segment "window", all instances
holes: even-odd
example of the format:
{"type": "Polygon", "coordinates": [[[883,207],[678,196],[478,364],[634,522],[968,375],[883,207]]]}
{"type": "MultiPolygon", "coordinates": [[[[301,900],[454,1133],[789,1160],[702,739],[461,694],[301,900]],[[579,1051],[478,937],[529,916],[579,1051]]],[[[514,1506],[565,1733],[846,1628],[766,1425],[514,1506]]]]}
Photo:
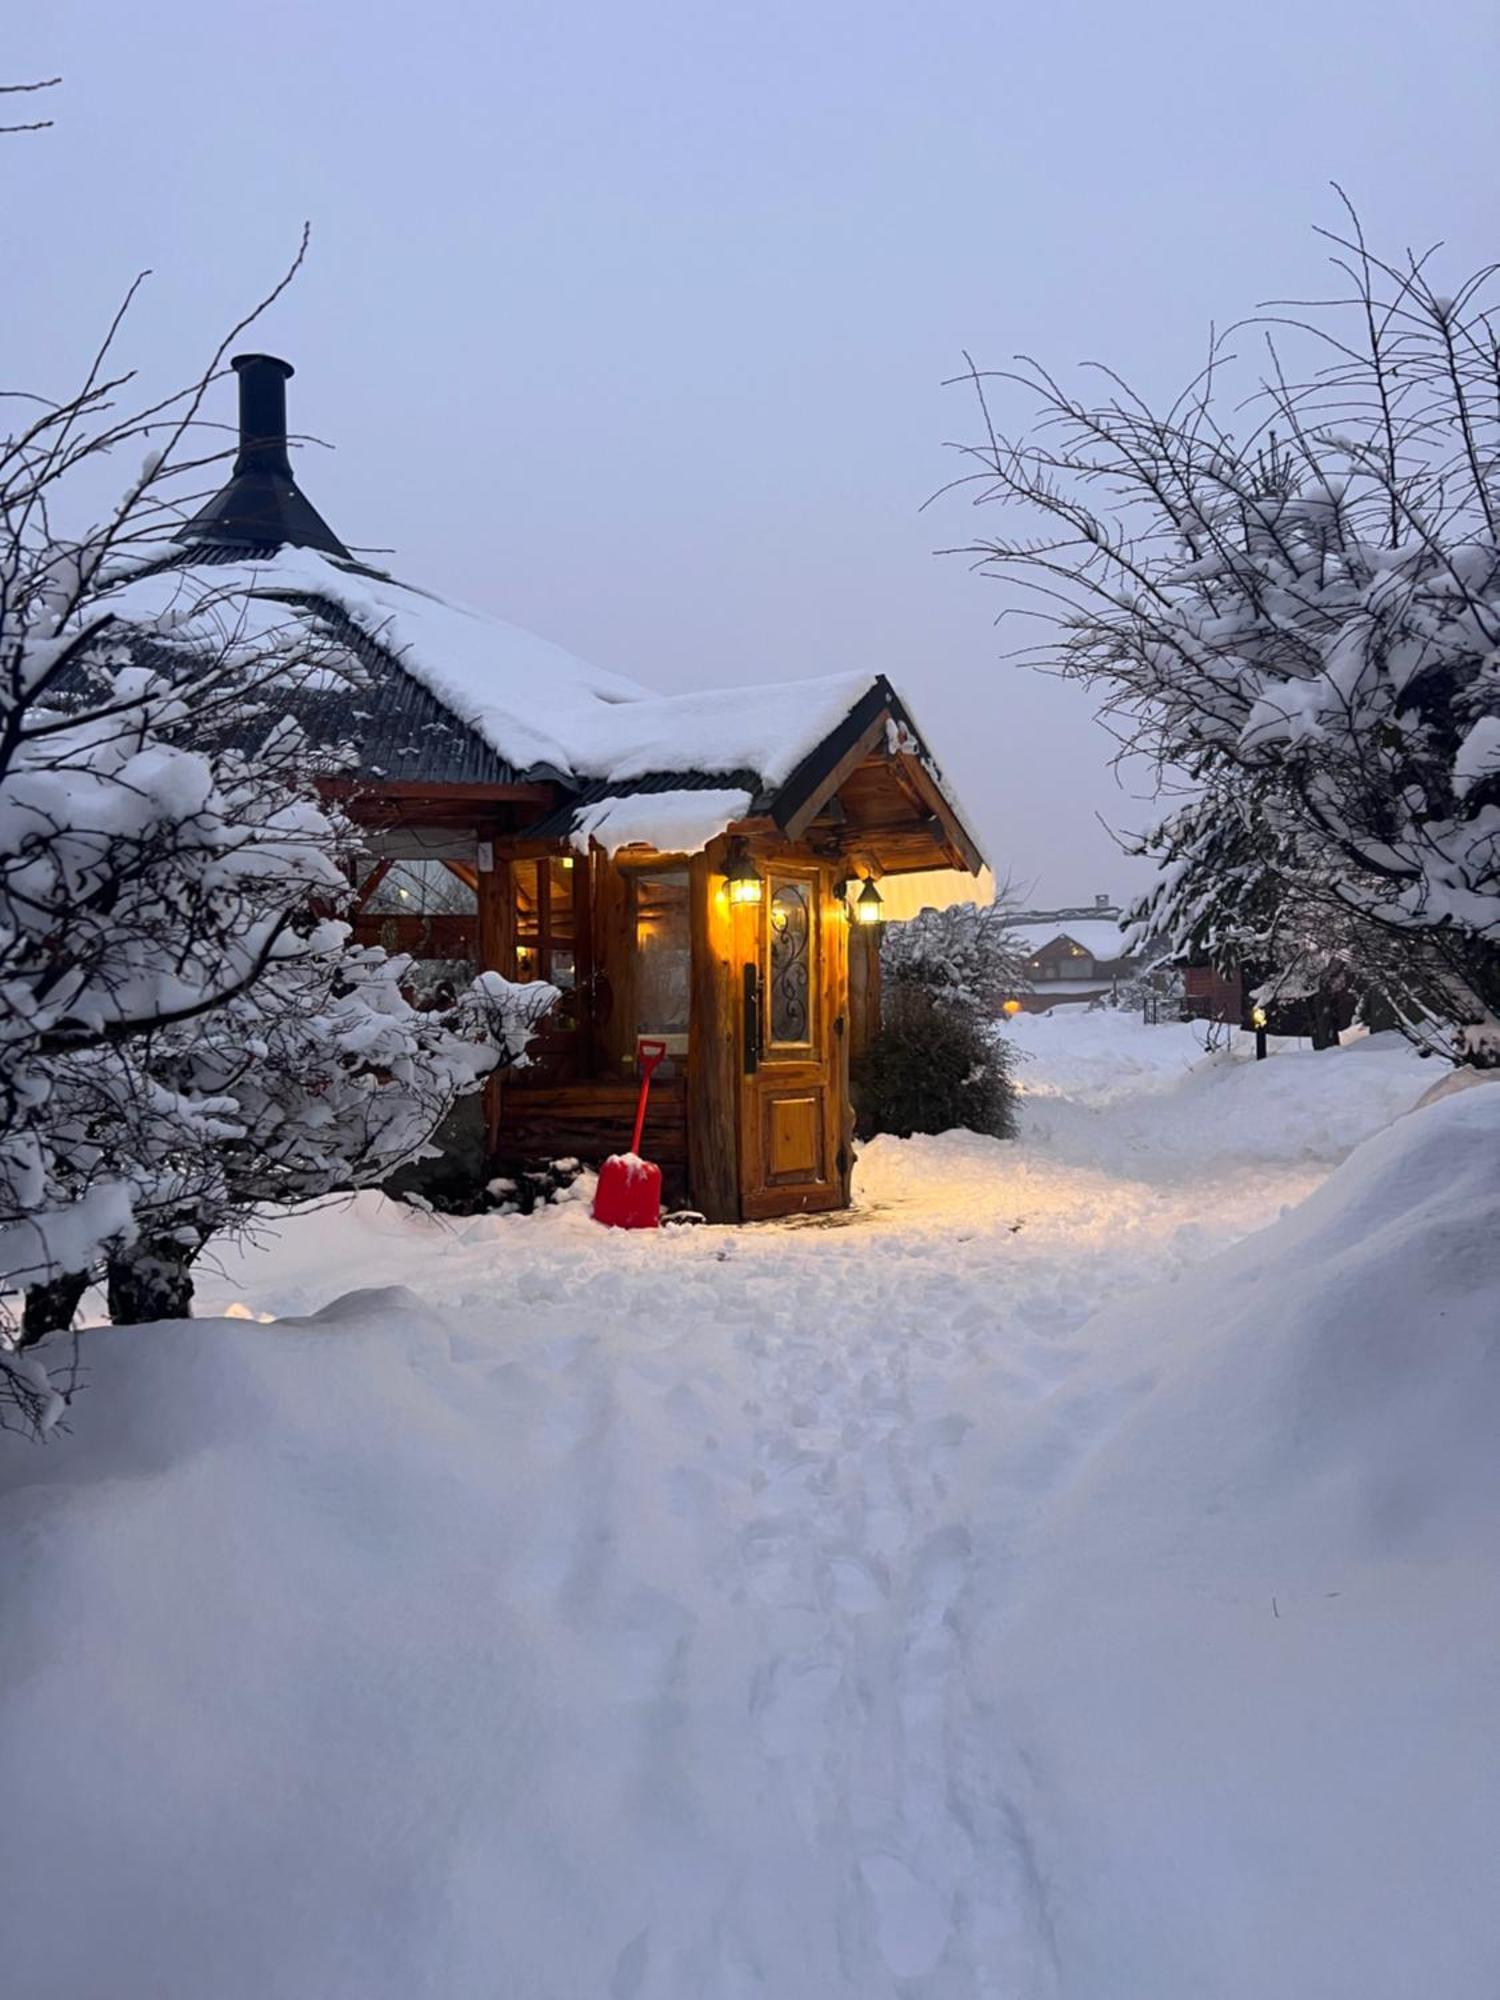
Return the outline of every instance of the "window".
{"type": "Polygon", "coordinates": [[[378,944],[390,952],[409,954],[413,962],[403,986],[417,1006],[448,1006],[475,976],[476,891],[443,860],[424,857],[402,857],[377,860],[365,880],[371,884],[360,905],[354,933],[358,942],[378,944]]]}
{"type": "Polygon", "coordinates": [[[813,939],[812,884],[801,878],[772,876],[770,883],[767,984],[769,1008],[769,1040],[772,1045],[806,1046],[812,1042],[812,975],[813,939]]]}
{"type": "Polygon", "coordinates": [[[477,909],[476,891],[441,860],[405,858],[389,861],[361,907],[371,915],[415,916],[450,915],[472,917],[477,909]]]}
{"type": "Polygon", "coordinates": [[[548,1021],[551,1030],[567,1032],[578,1025],[576,998],[578,944],[574,880],[581,878],[572,855],[513,861],[515,979],[523,983],[540,980],[556,985],[563,997],[548,1021]]]}
{"type": "Polygon", "coordinates": [[[572,857],[517,860],[512,864],[515,922],[516,978],[521,981],[546,980],[566,991],[576,982],[576,930],[573,886],[575,865],[572,857]]]}
{"type": "Polygon", "coordinates": [[[673,1037],[686,1035],[689,1027],[691,955],[688,872],[684,867],[632,874],[635,953],[635,1035],[673,1037]]]}

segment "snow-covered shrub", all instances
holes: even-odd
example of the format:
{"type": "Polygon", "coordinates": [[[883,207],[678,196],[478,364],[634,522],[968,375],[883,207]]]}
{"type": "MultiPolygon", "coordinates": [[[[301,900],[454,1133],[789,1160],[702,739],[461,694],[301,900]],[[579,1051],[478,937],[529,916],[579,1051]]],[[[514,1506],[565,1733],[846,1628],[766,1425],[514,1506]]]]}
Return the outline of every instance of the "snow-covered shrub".
{"type": "Polygon", "coordinates": [[[1238,405],[1226,336],[1196,384],[1160,416],[1128,392],[1098,403],[1077,399],[1039,368],[1009,376],[1040,399],[1042,425],[1017,444],[987,426],[976,480],[1022,516],[1015,530],[974,550],[992,571],[1034,584],[1064,610],[1061,635],[1036,651],[1104,692],[1104,714],[1128,751],[1147,755],[1186,798],[1152,841],[1163,873],[1147,914],[1181,948],[1242,923],[1259,934],[1283,903],[1306,942],[1277,951],[1275,967],[1382,964],[1392,975],[1419,1038],[1461,1060],[1500,1062],[1500,356],[1480,274],[1451,299],[1432,289],[1422,259],[1387,264],[1369,252],[1355,222],[1350,240],[1333,238],[1352,296],[1346,304],[1271,321],[1270,364],[1247,428],[1230,432],[1238,405]]]}
{"type": "Polygon", "coordinates": [[[888,923],[881,944],[882,975],[886,982],[914,984],[953,1004],[975,1008],[990,1018],[998,1014],[1005,999],[1025,988],[1026,947],[1011,928],[1011,911],[999,902],[986,906],[963,904],[942,909],[926,908],[909,921],[888,923]]]}
{"type": "Polygon", "coordinates": [[[220,1129],[210,1145],[187,1144],[174,1160],[180,1199],[150,1204],[151,1233],[109,1258],[110,1316],[118,1322],[186,1315],[191,1308],[191,1261],[210,1236],[245,1228],[256,1210],[377,1184],[422,1155],[459,1098],[474,1092],[490,1070],[525,1064],[527,1042],[558,996],[544,983],[515,984],[492,972],[480,975],[448,1008],[422,1010],[407,1001],[411,960],[344,943],[272,969],[254,988],[206,1018],[156,1037],[147,1057],[153,1079],[174,1101],[217,1106],[220,1129]]]}
{"type": "Polygon", "coordinates": [[[335,830],[320,812],[304,778],[236,751],[213,755],[193,747],[194,710],[253,727],[255,699],[272,667],[227,650],[207,660],[192,692],[139,661],[138,639],[95,608],[100,552],[32,548],[12,525],[7,562],[0,569],[0,1290],[51,1279],[86,1264],[105,1241],[129,1239],[141,1212],[170,1194],[177,1148],[209,1149],[223,1133],[224,1108],[210,1097],[171,1092],[153,1075],[148,1054],[160,1035],[184,1032],[250,992],[268,972],[337,946],[343,931],[313,914],[314,900],[344,893],[335,830]]]}
{"type": "Polygon", "coordinates": [[[882,1001],[880,1030],[855,1068],[852,1084],[860,1133],[890,1132],[902,1136],[961,1127],[1005,1137],[1013,1124],[1008,1050],[990,1027],[1005,999],[1025,985],[1025,947],[1010,928],[1009,906],[998,903],[923,910],[915,919],[888,925],[881,942],[882,1001]]]}
{"type": "Polygon", "coordinates": [[[1011,1077],[1011,1052],[980,1008],[947,1000],[919,981],[901,979],[888,983],[883,997],[881,1027],[854,1068],[851,1082],[860,1137],[884,1132],[903,1137],[962,1128],[997,1137],[1010,1137],[1014,1122],[1014,1093],[1011,1077]]]}
{"type": "Polygon", "coordinates": [[[1181,969],[1170,964],[1150,963],[1140,966],[1127,976],[1116,981],[1110,992],[1102,997],[1101,1004],[1117,1011],[1142,1014],[1148,1021],[1165,1022],[1179,1018],[1183,1000],[1185,983],[1181,969]]]}
{"type": "MultiPolygon", "coordinates": [[[[185,1302],[181,1273],[210,1230],[239,1220],[253,1204],[361,1184],[419,1150],[444,1109],[497,1062],[519,1053],[550,988],[513,989],[491,977],[440,1016],[416,1012],[398,991],[404,962],[350,950],[337,911],[350,889],[342,861],[352,829],[320,806],[307,747],[285,719],[288,689],[360,672],[341,642],[282,608],[216,588],[212,572],[184,572],[153,614],[122,610],[119,582],[168,556],[181,482],[203,480],[186,440],[227,341],[196,386],[161,406],[121,417],[103,360],[71,401],[6,400],[15,428],[0,440],[0,1294],[33,1293],[27,1332],[40,1333],[95,1264],[109,1257],[122,1313],[185,1302]],[[152,446],[113,510],[69,544],[56,537],[100,457],[138,452],[152,446]]],[[[59,1400],[37,1355],[19,1351],[0,1325],[0,1421],[40,1431],[56,1419],[59,1400]]]]}

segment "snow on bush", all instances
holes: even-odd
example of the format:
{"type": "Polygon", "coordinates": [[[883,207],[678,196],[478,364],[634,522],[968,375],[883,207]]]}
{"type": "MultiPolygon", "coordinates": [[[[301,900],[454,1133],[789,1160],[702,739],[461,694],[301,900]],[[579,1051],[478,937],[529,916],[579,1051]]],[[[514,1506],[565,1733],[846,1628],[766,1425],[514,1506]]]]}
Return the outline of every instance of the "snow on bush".
{"type": "Polygon", "coordinates": [[[1006,998],[1025,988],[1027,948],[1013,929],[1010,906],[998,901],[988,905],[958,904],[943,909],[927,908],[907,921],[887,923],[881,943],[881,968],[886,983],[920,985],[936,998],[995,1017],[1006,998]]]}
{"type": "Polygon", "coordinates": [[[881,941],[882,998],[880,1028],[853,1068],[852,1085],[859,1136],[888,1133],[903,1137],[962,1128],[996,1137],[1009,1136],[1014,1124],[1009,1050],[991,1028],[1003,1000],[1021,984],[1025,948],[1009,929],[1009,912],[1004,904],[926,909],[913,919],[888,925],[881,941]]]}
{"type": "MultiPolygon", "coordinates": [[[[308,748],[284,718],[287,688],[359,674],[343,644],[283,608],[247,604],[207,570],[172,575],[154,612],[123,616],[119,580],[160,559],[183,479],[203,477],[186,444],[208,379],[154,409],[122,415],[103,367],[109,349],[76,397],[7,401],[16,426],[0,444],[0,1294],[32,1291],[31,1334],[67,1320],[89,1267],[104,1254],[142,1296],[120,1303],[127,1317],[183,1306],[183,1285],[162,1289],[208,1234],[262,1199],[360,1184],[415,1152],[449,1104],[499,1059],[518,1054],[547,990],[484,988],[443,1019],[414,1013],[397,990],[403,962],[346,950],[347,927],[333,919],[350,888],[343,862],[353,830],[319,806],[308,748]],[[112,511],[70,543],[57,538],[98,458],[142,447],[153,447],[112,511]]],[[[36,1356],[20,1356],[0,1330],[0,1421],[41,1431],[59,1408],[36,1356]]]]}
{"type": "Polygon", "coordinates": [[[1500,368],[1482,272],[1453,300],[1434,291],[1422,260],[1381,262],[1355,229],[1353,240],[1332,239],[1352,297],[1303,320],[1273,319],[1270,364],[1246,431],[1231,433],[1231,334],[1216,343],[1208,370],[1163,416],[1128,394],[1087,403],[1035,368],[1013,377],[1041,399],[1043,425],[1017,444],[989,431],[974,478],[1022,517],[1015,531],[976,550],[993,571],[1031,582],[1065,607],[1061,637],[1037,650],[1104,692],[1104,714],[1128,747],[1195,792],[1151,841],[1163,874],[1142,916],[1180,949],[1226,952],[1268,929],[1268,907],[1284,906],[1315,980],[1330,960],[1371,974],[1457,1060],[1491,1061],[1500,1006],[1500,579],[1500,368]]]}
{"type": "Polygon", "coordinates": [[[898,981],[883,994],[881,1027],[852,1069],[851,1085],[859,1137],[887,1133],[900,1137],[962,1129],[997,1137],[1009,1137],[1014,1126],[1014,1095],[1009,1048],[978,1010],[939,998],[923,985],[898,981]]]}

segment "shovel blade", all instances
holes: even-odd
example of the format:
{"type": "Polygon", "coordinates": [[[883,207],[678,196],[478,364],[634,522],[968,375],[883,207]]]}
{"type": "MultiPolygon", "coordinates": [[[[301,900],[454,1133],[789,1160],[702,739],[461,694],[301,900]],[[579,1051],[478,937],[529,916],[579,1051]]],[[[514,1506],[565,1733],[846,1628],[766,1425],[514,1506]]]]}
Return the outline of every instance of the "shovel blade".
{"type": "Polygon", "coordinates": [[[660,1223],[661,1193],[660,1168],[631,1154],[607,1158],[601,1167],[592,1212],[595,1220],[607,1226],[626,1228],[658,1228],[660,1223]]]}

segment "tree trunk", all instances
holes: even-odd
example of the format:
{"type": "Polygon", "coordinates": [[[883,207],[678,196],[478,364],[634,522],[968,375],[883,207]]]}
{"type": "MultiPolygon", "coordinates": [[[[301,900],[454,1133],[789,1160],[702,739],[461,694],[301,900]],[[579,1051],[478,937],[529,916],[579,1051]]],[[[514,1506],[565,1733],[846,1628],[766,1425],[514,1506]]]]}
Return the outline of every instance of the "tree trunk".
{"type": "Polygon", "coordinates": [[[1338,1035],[1335,1006],[1324,993],[1318,992],[1310,1000],[1311,1028],[1311,1046],[1316,1051],[1338,1046],[1338,1035]]]}
{"type": "Polygon", "coordinates": [[[196,1252],[171,1238],[144,1238],[110,1259],[108,1267],[108,1302],[111,1319],[116,1326],[191,1317],[194,1287],[190,1268],[196,1252]]]}
{"type": "Polygon", "coordinates": [[[23,1348],[34,1344],[50,1332],[70,1328],[89,1281],[89,1273],[67,1273],[55,1279],[29,1287],[25,1295],[21,1330],[18,1345],[23,1348]]]}

